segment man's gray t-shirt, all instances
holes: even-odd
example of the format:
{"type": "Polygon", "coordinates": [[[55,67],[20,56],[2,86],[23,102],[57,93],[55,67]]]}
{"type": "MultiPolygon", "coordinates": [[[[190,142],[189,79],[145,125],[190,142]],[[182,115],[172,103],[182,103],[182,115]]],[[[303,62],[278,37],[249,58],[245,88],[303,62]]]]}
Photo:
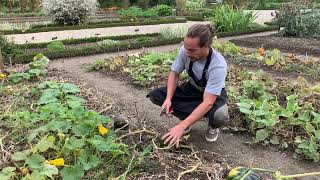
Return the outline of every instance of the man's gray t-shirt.
{"type": "MultiPolygon", "coordinates": [[[[208,68],[208,74],[206,75],[208,78],[207,84],[205,88],[205,91],[214,95],[220,96],[219,95],[221,94],[221,90],[225,87],[225,81],[227,74],[227,64],[223,56],[218,52],[213,49],[211,50],[213,50],[211,58],[211,62],[208,68]]],[[[182,73],[184,69],[188,72],[190,61],[190,60],[187,56],[186,49],[182,46],[176,59],[173,63],[170,69],[174,71],[178,74],[182,73]]],[[[204,60],[200,60],[193,62],[192,70],[197,81],[201,79],[202,77],[203,70],[206,62],[206,59],[202,59],[204,60]]]]}

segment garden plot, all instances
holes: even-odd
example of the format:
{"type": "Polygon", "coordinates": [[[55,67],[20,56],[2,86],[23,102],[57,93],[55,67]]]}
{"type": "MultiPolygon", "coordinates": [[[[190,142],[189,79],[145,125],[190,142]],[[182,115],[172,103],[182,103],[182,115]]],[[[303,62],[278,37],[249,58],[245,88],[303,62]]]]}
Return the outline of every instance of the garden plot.
{"type": "Polygon", "coordinates": [[[221,179],[228,167],[222,157],[215,153],[199,150],[195,147],[188,145],[186,138],[181,149],[176,149],[163,146],[158,138],[158,132],[146,122],[145,118],[133,109],[119,102],[116,98],[98,90],[93,86],[85,83],[85,80],[80,80],[66,71],[60,71],[56,68],[44,69],[49,60],[44,55],[39,55],[27,66],[19,66],[9,69],[6,74],[1,74],[0,98],[1,104],[6,104],[0,108],[1,118],[1,168],[0,177],[21,179],[22,177],[34,179],[50,178],[77,179],[104,179],[113,177],[134,179],[139,178],[161,178],[179,178],[190,179],[197,178],[206,179],[209,175],[215,179],[221,179]],[[113,119],[122,119],[130,119],[130,128],[114,129],[113,119]],[[187,173],[190,168],[192,173],[187,173]],[[193,170],[196,166],[197,171],[193,170]]]}
{"type": "Polygon", "coordinates": [[[303,55],[320,56],[320,39],[304,38],[288,37],[284,37],[273,35],[271,36],[259,36],[252,38],[253,37],[237,39],[229,40],[232,42],[240,46],[256,48],[263,47],[266,49],[274,49],[276,48],[280,50],[285,52],[303,55]]]}
{"type": "MultiPolygon", "coordinates": [[[[190,138],[190,143],[193,144],[202,149],[218,153],[225,157],[229,163],[234,164],[253,167],[264,167],[270,169],[277,169],[290,174],[294,174],[297,172],[304,172],[317,171],[318,168],[316,163],[294,160],[290,152],[284,153],[278,148],[274,148],[271,146],[267,148],[258,144],[252,144],[248,147],[248,142],[252,141],[250,136],[246,132],[238,131],[239,134],[233,131],[227,130],[222,131],[222,134],[217,143],[211,144],[205,143],[203,137],[206,124],[204,123],[198,123],[194,128],[190,138]]],[[[159,118],[159,111],[161,110],[154,109],[155,107],[145,96],[149,90],[137,89],[132,86],[128,85],[128,82],[116,80],[113,77],[109,78],[101,73],[89,72],[85,69],[83,65],[90,62],[94,63],[96,59],[103,59],[104,55],[94,55],[96,56],[72,58],[61,61],[52,61],[52,67],[66,70],[73,75],[86,81],[93,85],[95,85],[100,89],[116,96],[119,101],[123,102],[132,108],[136,105],[140,115],[143,114],[148,118],[147,124],[151,124],[162,132],[167,131],[167,129],[174,125],[176,121],[159,118]]],[[[178,46],[169,46],[153,48],[149,48],[158,52],[171,50],[176,48],[178,46]]],[[[120,56],[124,56],[126,52],[119,52],[120,56]]],[[[119,55],[116,53],[111,55],[114,56],[119,55]]],[[[137,50],[134,52],[139,52],[142,50],[137,50]]],[[[131,52],[128,54],[136,54],[131,52]]]]}
{"type": "MultiPolygon", "coordinates": [[[[300,76],[291,83],[292,78],[290,73],[281,70],[283,67],[288,66],[292,68],[303,68],[306,70],[316,70],[315,73],[319,74],[319,67],[294,63],[292,57],[282,57],[281,51],[277,50],[265,52],[260,48],[257,53],[242,55],[238,47],[229,43],[215,43],[213,46],[217,49],[221,49],[226,56],[230,66],[227,84],[229,90],[230,104],[232,114],[233,122],[237,124],[234,129],[250,130],[255,136],[254,142],[260,142],[263,144],[269,144],[278,145],[282,148],[286,148],[290,147],[295,148],[295,157],[302,157],[318,162],[320,159],[318,148],[319,130],[317,130],[319,120],[320,98],[319,84],[311,85],[307,80],[302,77],[303,73],[297,75],[300,76]],[[241,60],[253,62],[244,65],[247,67],[258,69],[266,64],[266,69],[272,69],[271,74],[281,72],[282,78],[274,78],[262,71],[252,70],[249,71],[240,67],[236,67],[231,64],[236,64],[242,66],[241,60]],[[285,61],[289,61],[294,65],[290,66],[285,61]],[[236,59],[242,56],[242,60],[236,59]]],[[[128,80],[139,86],[148,87],[162,85],[166,82],[166,77],[172,63],[177,55],[177,51],[167,53],[161,53],[155,52],[151,53],[133,54],[122,57],[116,57],[99,60],[89,66],[90,69],[97,70],[101,69],[109,74],[122,80],[128,80]]],[[[317,79],[317,77],[308,76],[311,81],[317,79]]],[[[186,74],[182,74],[182,79],[186,78],[186,74]]]]}

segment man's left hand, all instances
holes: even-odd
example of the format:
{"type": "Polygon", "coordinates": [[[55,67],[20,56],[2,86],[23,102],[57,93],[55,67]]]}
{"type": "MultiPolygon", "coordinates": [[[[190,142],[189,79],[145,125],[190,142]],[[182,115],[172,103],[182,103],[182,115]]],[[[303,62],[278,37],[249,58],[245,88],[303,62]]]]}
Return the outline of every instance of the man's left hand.
{"type": "Polygon", "coordinates": [[[186,128],[187,127],[185,127],[180,124],[179,124],[175,126],[169,131],[169,132],[162,137],[162,140],[166,140],[164,142],[164,144],[167,144],[169,141],[169,146],[175,143],[176,143],[176,147],[178,148],[179,146],[179,142],[186,128]]]}

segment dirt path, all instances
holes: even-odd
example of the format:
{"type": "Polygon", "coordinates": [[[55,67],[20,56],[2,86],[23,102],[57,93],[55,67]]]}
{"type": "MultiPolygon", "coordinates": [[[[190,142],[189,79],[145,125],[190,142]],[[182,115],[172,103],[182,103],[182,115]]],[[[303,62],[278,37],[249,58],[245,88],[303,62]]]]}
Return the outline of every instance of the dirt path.
{"type": "MultiPolygon", "coordinates": [[[[209,150],[222,155],[230,163],[237,166],[239,165],[246,166],[266,168],[279,170],[284,173],[293,174],[304,172],[316,171],[320,169],[320,164],[292,159],[292,153],[288,151],[284,152],[279,151],[277,148],[269,147],[265,147],[257,145],[250,146],[247,142],[251,142],[251,138],[246,135],[234,134],[235,133],[224,130],[216,143],[206,143],[204,136],[206,125],[204,122],[199,122],[194,127],[191,134],[191,142],[201,149],[209,150]]],[[[105,54],[82,57],[71,58],[62,60],[56,60],[51,62],[50,67],[66,71],[77,78],[85,80],[91,85],[102,91],[107,95],[118,97],[118,99],[122,104],[126,104],[128,110],[134,111],[134,102],[136,102],[137,108],[139,113],[147,118],[147,123],[152,125],[161,132],[165,132],[169,128],[178,122],[177,120],[170,120],[159,118],[159,108],[151,103],[145,96],[149,90],[146,89],[140,90],[133,87],[125,82],[115,80],[99,72],[88,72],[84,67],[85,64],[93,62],[97,59],[117,55],[114,53],[112,54],[105,54]]],[[[173,50],[179,46],[177,45],[171,45],[153,48],[147,48],[147,50],[154,51],[168,51],[173,50]]],[[[132,51],[122,52],[119,54],[138,52],[142,49],[132,51]]],[[[320,178],[304,178],[307,179],[314,180],[320,178]]]]}

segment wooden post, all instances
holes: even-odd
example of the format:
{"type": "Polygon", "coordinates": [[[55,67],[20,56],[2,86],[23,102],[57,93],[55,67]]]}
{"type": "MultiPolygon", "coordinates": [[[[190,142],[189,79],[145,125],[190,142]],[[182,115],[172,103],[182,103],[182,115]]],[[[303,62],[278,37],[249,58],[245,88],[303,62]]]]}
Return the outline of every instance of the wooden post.
{"type": "Polygon", "coordinates": [[[0,49],[0,70],[3,70],[5,68],[4,63],[3,57],[2,54],[1,47],[0,49]]]}

